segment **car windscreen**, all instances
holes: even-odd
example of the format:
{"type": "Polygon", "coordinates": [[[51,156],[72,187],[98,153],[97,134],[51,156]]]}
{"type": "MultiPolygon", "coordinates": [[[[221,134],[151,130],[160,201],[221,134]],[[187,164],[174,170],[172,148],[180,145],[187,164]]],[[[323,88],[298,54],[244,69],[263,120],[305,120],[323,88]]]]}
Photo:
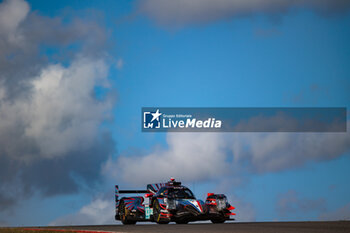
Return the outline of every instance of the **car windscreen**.
{"type": "Polygon", "coordinates": [[[187,188],[170,188],[169,190],[168,188],[168,193],[169,197],[177,198],[182,199],[195,199],[195,198],[192,192],[187,188]]]}

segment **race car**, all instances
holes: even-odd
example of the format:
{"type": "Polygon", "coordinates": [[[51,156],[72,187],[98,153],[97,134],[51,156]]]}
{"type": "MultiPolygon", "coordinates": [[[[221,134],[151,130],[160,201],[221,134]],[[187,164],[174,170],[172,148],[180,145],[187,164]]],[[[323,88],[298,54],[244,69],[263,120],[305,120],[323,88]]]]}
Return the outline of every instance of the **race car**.
{"type": "Polygon", "coordinates": [[[170,222],[175,222],[178,224],[186,224],[189,222],[203,220],[211,220],[212,223],[223,223],[227,220],[235,220],[229,217],[236,214],[231,212],[235,208],[229,204],[225,195],[223,194],[208,193],[205,203],[201,200],[197,200],[191,190],[185,186],[171,178],[167,183],[148,184],[146,190],[119,190],[118,184],[115,187],[115,219],[120,221],[124,224],[136,224],[137,221],[152,221],[161,224],[167,224],[170,222]],[[119,194],[145,194],[141,196],[125,197],[119,198],[119,194]]]}

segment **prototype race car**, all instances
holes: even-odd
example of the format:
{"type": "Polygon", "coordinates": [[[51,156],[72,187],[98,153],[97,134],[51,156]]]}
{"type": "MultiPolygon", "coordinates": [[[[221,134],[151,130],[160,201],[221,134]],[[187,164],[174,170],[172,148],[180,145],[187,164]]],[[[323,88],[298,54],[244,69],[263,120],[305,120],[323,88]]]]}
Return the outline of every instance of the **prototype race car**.
{"type": "Polygon", "coordinates": [[[119,190],[118,184],[115,187],[115,208],[116,212],[115,217],[116,220],[121,220],[123,224],[134,224],[138,221],[152,221],[161,224],[167,224],[172,221],[176,222],[178,224],[186,224],[191,221],[210,220],[214,223],[223,223],[227,220],[235,220],[229,216],[236,214],[231,212],[235,208],[229,204],[225,195],[221,194],[208,193],[205,203],[201,200],[197,200],[191,190],[184,186],[179,182],[175,181],[172,177],[167,183],[147,184],[147,190],[119,190]],[[119,194],[133,194],[131,193],[144,194],[143,196],[125,197],[119,198],[119,194]]]}

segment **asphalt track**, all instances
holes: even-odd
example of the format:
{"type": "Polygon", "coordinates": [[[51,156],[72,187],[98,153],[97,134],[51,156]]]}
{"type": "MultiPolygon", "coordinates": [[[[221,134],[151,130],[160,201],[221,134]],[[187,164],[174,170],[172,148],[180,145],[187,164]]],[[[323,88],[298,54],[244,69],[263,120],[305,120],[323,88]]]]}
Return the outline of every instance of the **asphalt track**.
{"type": "Polygon", "coordinates": [[[201,224],[195,224],[179,225],[175,224],[163,225],[152,224],[122,225],[78,226],[55,227],[56,229],[60,228],[61,229],[87,230],[96,231],[123,232],[148,233],[163,233],[167,232],[186,233],[194,232],[205,233],[221,232],[246,233],[323,233],[335,233],[342,232],[350,233],[350,221],[336,221],[332,222],[263,222],[241,223],[236,223],[214,224],[209,223],[201,224]]]}

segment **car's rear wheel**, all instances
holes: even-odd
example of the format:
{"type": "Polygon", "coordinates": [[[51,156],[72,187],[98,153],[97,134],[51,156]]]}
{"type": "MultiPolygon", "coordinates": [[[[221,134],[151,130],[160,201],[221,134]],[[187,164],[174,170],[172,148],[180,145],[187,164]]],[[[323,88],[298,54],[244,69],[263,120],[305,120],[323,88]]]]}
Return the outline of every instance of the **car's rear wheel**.
{"type": "Polygon", "coordinates": [[[164,220],[161,218],[161,214],[159,202],[156,200],[154,200],[153,205],[153,218],[156,223],[161,224],[168,224],[169,222],[168,220],[164,220]]]}
{"type": "Polygon", "coordinates": [[[120,219],[124,225],[132,225],[136,224],[136,221],[127,219],[129,218],[129,217],[126,210],[125,205],[123,201],[122,200],[119,206],[119,209],[120,219]]]}

